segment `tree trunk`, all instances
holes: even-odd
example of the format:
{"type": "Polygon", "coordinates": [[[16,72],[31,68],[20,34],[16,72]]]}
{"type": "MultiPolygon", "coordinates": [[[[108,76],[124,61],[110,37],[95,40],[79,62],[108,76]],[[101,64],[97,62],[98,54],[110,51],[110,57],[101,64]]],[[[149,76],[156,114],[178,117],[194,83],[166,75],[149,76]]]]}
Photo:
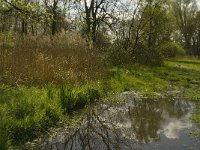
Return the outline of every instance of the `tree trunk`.
{"type": "Polygon", "coordinates": [[[52,35],[55,35],[57,30],[56,28],[57,26],[57,14],[55,9],[54,7],[53,14],[52,27],[51,26],[52,30],[51,28],[52,32],[52,35]]]}
{"type": "Polygon", "coordinates": [[[22,19],[22,35],[27,35],[27,22],[24,20],[26,19],[22,19]]]}

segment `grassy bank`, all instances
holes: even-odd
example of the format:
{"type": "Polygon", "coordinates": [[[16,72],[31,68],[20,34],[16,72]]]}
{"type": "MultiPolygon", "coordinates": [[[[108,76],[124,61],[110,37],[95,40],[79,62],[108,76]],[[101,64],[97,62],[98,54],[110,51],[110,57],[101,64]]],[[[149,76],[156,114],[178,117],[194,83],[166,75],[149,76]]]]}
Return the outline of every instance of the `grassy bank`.
{"type": "Polygon", "coordinates": [[[149,67],[138,65],[114,68],[110,70],[110,74],[111,78],[108,80],[110,88],[118,91],[129,90],[135,90],[146,96],[150,97],[167,95],[172,91],[171,93],[180,93],[184,99],[200,100],[200,60],[184,60],[178,59],[176,60],[171,60],[165,62],[164,66],[160,67],[149,67]]]}
{"type": "MultiPolygon", "coordinates": [[[[1,85],[0,92],[0,114],[1,118],[0,131],[0,149],[5,149],[9,146],[14,145],[19,145],[32,140],[47,132],[50,128],[55,127],[66,121],[66,116],[70,116],[73,111],[81,109],[87,105],[101,99],[107,93],[116,93],[129,90],[134,90],[141,93],[143,95],[149,97],[156,97],[165,96],[169,94],[173,94],[173,96],[181,96],[185,99],[192,100],[196,100],[198,108],[200,97],[200,60],[187,60],[175,59],[177,60],[166,61],[162,67],[149,67],[138,65],[118,67],[114,67],[108,70],[107,78],[88,84],[84,84],[77,86],[71,86],[67,85],[59,86],[53,86],[51,85],[43,87],[29,87],[25,86],[11,87],[7,85],[1,85]]],[[[200,126],[200,111],[194,117],[194,118],[200,126]]]]}
{"type": "Polygon", "coordinates": [[[98,89],[98,85],[86,85],[78,87],[73,87],[65,86],[59,87],[53,86],[41,88],[33,87],[2,88],[0,91],[1,96],[0,99],[0,114],[1,118],[0,133],[1,133],[0,140],[0,149],[7,149],[7,146],[24,144],[25,142],[30,141],[38,137],[46,132],[51,128],[56,126],[65,121],[68,115],[69,115],[74,111],[83,108],[87,104],[92,103],[100,97],[100,89],[98,89]]]}

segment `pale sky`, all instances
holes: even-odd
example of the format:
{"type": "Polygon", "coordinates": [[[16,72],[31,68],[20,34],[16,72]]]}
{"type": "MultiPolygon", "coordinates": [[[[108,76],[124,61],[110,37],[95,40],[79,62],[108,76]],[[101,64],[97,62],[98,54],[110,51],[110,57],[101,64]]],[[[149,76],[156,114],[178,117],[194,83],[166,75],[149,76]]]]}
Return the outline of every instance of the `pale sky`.
{"type": "Polygon", "coordinates": [[[197,4],[199,9],[200,9],[200,0],[197,0],[197,4]]]}
{"type": "MultiPolygon", "coordinates": [[[[200,10],[200,0],[196,0],[197,2],[198,7],[200,10]]],[[[86,0],[86,1],[88,4],[89,6],[89,2],[92,0],[86,0]]]]}

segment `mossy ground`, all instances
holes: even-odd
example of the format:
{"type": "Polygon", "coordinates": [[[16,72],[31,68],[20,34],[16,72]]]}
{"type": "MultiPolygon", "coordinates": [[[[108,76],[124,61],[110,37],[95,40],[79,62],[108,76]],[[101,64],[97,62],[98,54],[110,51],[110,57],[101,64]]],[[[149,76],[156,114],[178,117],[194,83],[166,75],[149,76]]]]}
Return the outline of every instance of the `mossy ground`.
{"type": "Polygon", "coordinates": [[[57,86],[33,87],[21,86],[12,88],[5,85],[1,85],[0,92],[0,122],[1,120],[0,129],[0,149],[6,149],[10,146],[23,144],[28,141],[31,141],[43,134],[53,127],[57,127],[61,122],[65,122],[67,117],[75,110],[83,108],[87,105],[92,103],[96,100],[100,100],[100,97],[104,96],[108,93],[116,93],[129,90],[134,90],[140,93],[144,96],[151,97],[167,96],[170,91],[179,91],[182,98],[195,101],[197,105],[197,113],[192,117],[200,127],[200,60],[192,60],[176,59],[174,60],[166,61],[164,65],[160,67],[149,67],[138,65],[125,66],[121,67],[116,67],[109,69],[107,77],[95,83],[79,86],[57,86]]]}

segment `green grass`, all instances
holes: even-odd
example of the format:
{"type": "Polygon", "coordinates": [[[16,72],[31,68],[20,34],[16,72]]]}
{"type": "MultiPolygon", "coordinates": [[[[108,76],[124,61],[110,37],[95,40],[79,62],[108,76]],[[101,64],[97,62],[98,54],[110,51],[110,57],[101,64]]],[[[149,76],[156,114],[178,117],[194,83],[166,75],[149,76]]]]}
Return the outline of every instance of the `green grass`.
{"type": "Polygon", "coordinates": [[[112,76],[108,82],[109,82],[110,88],[114,90],[114,91],[118,91],[135,90],[146,96],[154,96],[161,92],[165,89],[167,88],[167,82],[159,78],[154,76],[153,72],[149,72],[149,69],[145,67],[128,67],[126,68],[115,68],[111,70],[112,76]]]}
{"type": "Polygon", "coordinates": [[[40,88],[32,87],[21,87],[13,88],[1,89],[0,108],[1,126],[0,124],[0,149],[5,149],[12,145],[20,145],[33,140],[37,138],[41,135],[49,130],[50,128],[58,126],[60,122],[64,122],[67,117],[65,116],[78,109],[84,108],[85,105],[93,102],[100,97],[100,90],[98,89],[98,85],[86,85],[78,87],[70,87],[68,86],[56,87],[51,86],[51,87],[40,88]]]}
{"type": "Polygon", "coordinates": [[[49,99],[47,94],[46,89],[33,88],[19,87],[20,88],[10,89],[2,92],[0,96],[4,98],[1,105],[1,112],[2,121],[4,125],[0,130],[3,132],[5,132],[4,135],[7,135],[8,142],[14,145],[21,144],[34,139],[48,128],[55,126],[57,122],[61,120],[63,116],[63,113],[57,98],[53,99],[49,99]]]}
{"type": "MultiPolygon", "coordinates": [[[[138,65],[115,67],[108,70],[108,76],[101,81],[91,84],[87,84],[79,86],[71,86],[67,85],[59,86],[29,87],[25,86],[11,87],[4,85],[0,86],[0,141],[0,149],[6,149],[12,145],[20,145],[33,140],[39,137],[43,134],[47,132],[52,128],[59,126],[62,122],[66,122],[66,116],[71,115],[73,111],[79,110],[92,103],[109,93],[116,93],[129,90],[134,90],[145,96],[150,97],[166,96],[168,91],[174,91],[174,90],[182,92],[182,98],[190,100],[196,100],[198,109],[200,106],[200,60],[169,60],[171,61],[166,61],[164,65],[160,67],[149,67],[138,65]]],[[[197,111],[193,118],[200,127],[200,111],[197,111]]]]}
{"type": "Polygon", "coordinates": [[[200,61],[196,60],[192,61],[180,60],[173,60],[169,61],[166,61],[162,67],[148,67],[139,65],[129,66],[117,68],[110,69],[110,77],[107,84],[110,89],[116,91],[135,90],[139,92],[145,96],[152,97],[162,95],[166,96],[166,91],[172,91],[176,90],[182,92],[183,98],[188,99],[196,100],[200,99],[200,61]]]}

